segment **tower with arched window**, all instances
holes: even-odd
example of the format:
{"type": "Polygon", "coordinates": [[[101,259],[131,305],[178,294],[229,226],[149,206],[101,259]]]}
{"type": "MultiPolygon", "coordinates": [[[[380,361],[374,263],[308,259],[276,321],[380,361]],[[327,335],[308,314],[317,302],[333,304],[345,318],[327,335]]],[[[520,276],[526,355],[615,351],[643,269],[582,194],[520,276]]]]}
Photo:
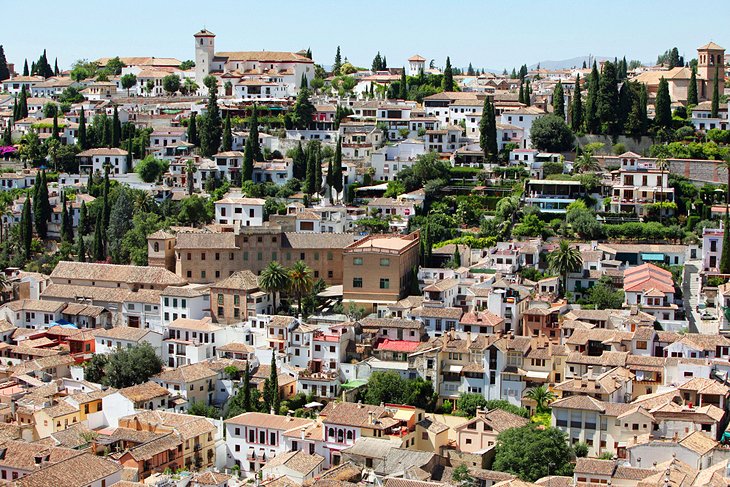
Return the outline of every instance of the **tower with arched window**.
{"type": "Polygon", "coordinates": [[[215,53],[215,34],[204,28],[200,31],[194,34],[195,44],[195,62],[196,82],[203,88],[203,79],[210,73],[213,60],[215,53]]]}
{"type": "Polygon", "coordinates": [[[698,94],[700,99],[711,99],[713,87],[716,75],[719,75],[719,93],[722,94],[724,89],[724,61],[725,49],[713,42],[709,43],[697,49],[697,58],[698,62],[697,66],[698,94]]]}

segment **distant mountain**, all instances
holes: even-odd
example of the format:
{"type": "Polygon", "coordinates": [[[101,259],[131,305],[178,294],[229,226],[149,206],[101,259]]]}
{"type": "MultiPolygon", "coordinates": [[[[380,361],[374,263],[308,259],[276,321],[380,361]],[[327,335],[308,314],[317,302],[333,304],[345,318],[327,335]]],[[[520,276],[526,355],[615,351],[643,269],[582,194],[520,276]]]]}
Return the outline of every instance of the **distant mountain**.
{"type": "Polygon", "coordinates": [[[587,65],[594,60],[598,62],[610,59],[612,60],[612,57],[600,56],[581,56],[569,59],[552,61],[550,60],[541,61],[529,66],[528,69],[532,70],[537,68],[538,64],[543,69],[548,69],[552,70],[559,69],[567,69],[575,67],[578,68],[582,67],[584,60],[587,65]]]}

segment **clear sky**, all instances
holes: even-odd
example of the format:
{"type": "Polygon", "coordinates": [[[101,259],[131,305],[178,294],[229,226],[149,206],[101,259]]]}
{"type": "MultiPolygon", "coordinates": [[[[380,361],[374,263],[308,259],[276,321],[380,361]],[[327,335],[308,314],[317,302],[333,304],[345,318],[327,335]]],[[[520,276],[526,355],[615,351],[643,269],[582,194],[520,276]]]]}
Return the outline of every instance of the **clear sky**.
{"type": "Polygon", "coordinates": [[[25,57],[31,62],[46,48],[51,65],[57,56],[60,68],[67,69],[76,59],[109,56],[150,56],[192,59],[194,55],[192,34],[204,26],[216,34],[216,50],[273,50],[296,51],[311,47],[315,62],[330,66],[338,44],[352,64],[369,67],[378,50],[387,57],[389,67],[403,66],[409,56],[418,53],[442,67],[448,54],[453,65],[502,69],[545,60],[561,60],[590,54],[655,62],[657,54],[676,45],[687,60],[695,56],[695,48],[711,40],[730,50],[730,7],[723,1],[699,9],[695,19],[686,12],[696,4],[683,0],[522,0],[517,2],[485,0],[362,0],[237,1],[227,0],[125,0],[113,3],[105,0],[0,0],[1,23],[0,36],[8,60],[21,69],[25,57]]]}

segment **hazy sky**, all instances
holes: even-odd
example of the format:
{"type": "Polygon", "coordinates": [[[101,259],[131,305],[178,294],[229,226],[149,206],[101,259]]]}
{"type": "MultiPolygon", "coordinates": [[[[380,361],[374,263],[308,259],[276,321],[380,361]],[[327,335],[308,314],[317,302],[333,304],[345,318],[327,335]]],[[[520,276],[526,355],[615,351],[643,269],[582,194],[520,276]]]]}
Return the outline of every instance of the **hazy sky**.
{"type": "Polygon", "coordinates": [[[24,58],[35,60],[46,47],[50,63],[57,57],[63,70],[80,58],[94,59],[104,56],[150,56],[192,59],[194,55],[192,34],[204,26],[216,34],[216,50],[278,50],[295,51],[311,47],[315,62],[331,65],[337,45],[353,64],[369,67],[377,50],[386,56],[390,67],[405,65],[408,56],[418,53],[442,67],[448,54],[454,66],[466,66],[471,61],[475,67],[506,68],[548,60],[558,60],[587,55],[614,56],[653,62],[659,53],[675,45],[688,59],[694,57],[697,47],[711,40],[730,49],[730,8],[721,2],[692,19],[684,15],[692,4],[686,0],[523,0],[516,2],[484,0],[365,0],[234,1],[218,0],[194,1],[125,0],[117,3],[106,0],[0,0],[0,14],[6,19],[0,28],[0,40],[8,59],[21,69],[24,58]]]}

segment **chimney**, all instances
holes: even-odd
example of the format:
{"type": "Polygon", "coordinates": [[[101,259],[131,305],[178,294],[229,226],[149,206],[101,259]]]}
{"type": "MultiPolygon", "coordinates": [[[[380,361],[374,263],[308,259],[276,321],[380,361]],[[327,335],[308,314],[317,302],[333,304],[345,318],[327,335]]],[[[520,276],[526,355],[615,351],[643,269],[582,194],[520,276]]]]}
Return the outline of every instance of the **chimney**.
{"type": "Polygon", "coordinates": [[[467,343],[467,347],[469,347],[470,346],[472,342],[471,331],[468,331],[467,333],[467,337],[466,339],[467,343]]]}
{"type": "Polygon", "coordinates": [[[357,406],[358,404],[358,409],[364,408],[363,407],[362,400],[358,400],[357,406]]]}
{"type": "Polygon", "coordinates": [[[305,439],[306,427],[302,427],[300,431],[300,437],[303,441],[305,439]]]}
{"type": "Polygon", "coordinates": [[[588,366],[587,369],[587,373],[586,377],[588,378],[592,378],[593,376],[593,366],[588,366]]]}

